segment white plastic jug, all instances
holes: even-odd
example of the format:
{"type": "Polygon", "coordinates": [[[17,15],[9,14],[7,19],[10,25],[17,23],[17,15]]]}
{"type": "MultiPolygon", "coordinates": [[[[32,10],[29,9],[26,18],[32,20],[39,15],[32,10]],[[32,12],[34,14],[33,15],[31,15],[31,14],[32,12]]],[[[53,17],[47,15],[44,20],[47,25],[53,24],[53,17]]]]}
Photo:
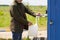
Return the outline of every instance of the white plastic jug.
{"type": "Polygon", "coordinates": [[[29,26],[28,35],[31,36],[36,37],[38,32],[38,16],[36,16],[36,23],[33,25],[29,26]]]}

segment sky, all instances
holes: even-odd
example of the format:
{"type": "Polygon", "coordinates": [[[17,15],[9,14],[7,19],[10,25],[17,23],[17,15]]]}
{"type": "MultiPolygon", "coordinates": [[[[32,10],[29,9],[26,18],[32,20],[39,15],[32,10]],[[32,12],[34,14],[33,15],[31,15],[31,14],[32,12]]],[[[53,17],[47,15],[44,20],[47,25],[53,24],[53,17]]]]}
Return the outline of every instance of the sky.
{"type": "MultiPolygon", "coordinates": [[[[24,5],[25,4],[34,5],[38,5],[47,6],[47,0],[23,0],[24,5]]],[[[0,0],[0,5],[11,5],[13,2],[13,0],[0,0]]]]}

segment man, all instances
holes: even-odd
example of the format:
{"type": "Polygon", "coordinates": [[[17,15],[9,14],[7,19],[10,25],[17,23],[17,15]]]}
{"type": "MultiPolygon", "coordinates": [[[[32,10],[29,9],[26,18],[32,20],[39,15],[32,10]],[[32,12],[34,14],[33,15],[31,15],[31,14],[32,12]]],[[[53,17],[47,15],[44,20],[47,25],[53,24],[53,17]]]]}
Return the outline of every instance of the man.
{"type": "Polygon", "coordinates": [[[35,12],[33,12],[26,7],[22,4],[22,0],[15,0],[14,2],[14,6],[13,4],[10,10],[10,14],[12,19],[11,22],[11,27],[9,28],[11,28],[13,40],[22,40],[21,36],[22,37],[23,28],[24,29],[28,30],[28,26],[31,25],[32,25],[32,23],[28,21],[27,22],[26,13],[27,13],[33,16],[34,17],[35,17],[37,16],[33,13],[35,12]]]}

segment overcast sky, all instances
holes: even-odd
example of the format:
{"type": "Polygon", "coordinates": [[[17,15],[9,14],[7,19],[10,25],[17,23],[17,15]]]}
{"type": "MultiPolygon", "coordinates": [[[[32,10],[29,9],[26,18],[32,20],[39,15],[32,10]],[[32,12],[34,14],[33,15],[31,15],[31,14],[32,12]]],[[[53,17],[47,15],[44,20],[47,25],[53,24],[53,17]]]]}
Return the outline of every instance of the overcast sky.
{"type": "MultiPolygon", "coordinates": [[[[47,0],[23,0],[23,3],[29,3],[29,5],[43,5],[44,6],[45,5],[46,7],[47,3],[47,0]]],[[[13,0],[0,0],[0,5],[11,5],[13,2],[13,0]]]]}

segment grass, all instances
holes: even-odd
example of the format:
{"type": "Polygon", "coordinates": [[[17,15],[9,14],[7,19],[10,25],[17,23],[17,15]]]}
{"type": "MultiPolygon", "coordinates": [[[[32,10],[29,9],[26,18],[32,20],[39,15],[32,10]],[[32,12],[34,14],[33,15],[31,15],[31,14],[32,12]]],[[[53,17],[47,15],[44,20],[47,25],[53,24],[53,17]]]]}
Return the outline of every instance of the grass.
{"type": "MultiPolygon", "coordinates": [[[[9,11],[10,7],[8,6],[0,6],[0,28],[3,27],[9,27],[10,25],[11,18],[10,15],[9,11]]],[[[47,8],[45,7],[47,6],[29,6],[30,9],[36,13],[41,12],[39,13],[44,14],[47,8]]],[[[47,17],[42,18],[44,17],[40,17],[38,23],[40,28],[41,27],[47,27],[47,17]]],[[[26,13],[28,20],[29,21],[31,21],[34,25],[35,23],[35,18],[27,14],[26,13]]]]}
{"type": "MultiPolygon", "coordinates": [[[[8,39],[0,38],[0,40],[11,40],[13,39],[8,39]]],[[[30,40],[32,39],[26,38],[21,39],[24,40],[30,40]]]]}
{"type": "Polygon", "coordinates": [[[11,18],[10,19],[9,8],[8,6],[0,6],[0,27],[5,27],[9,26],[11,18]]]}

